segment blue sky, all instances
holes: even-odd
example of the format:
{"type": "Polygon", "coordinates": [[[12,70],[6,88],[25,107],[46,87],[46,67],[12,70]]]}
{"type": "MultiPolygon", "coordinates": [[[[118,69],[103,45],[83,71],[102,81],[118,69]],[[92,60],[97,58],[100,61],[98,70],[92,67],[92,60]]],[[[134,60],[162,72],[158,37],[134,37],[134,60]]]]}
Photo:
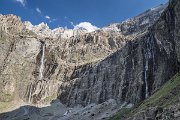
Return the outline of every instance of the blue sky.
{"type": "Polygon", "coordinates": [[[102,27],[107,25],[111,23],[120,22],[127,19],[137,15],[152,7],[160,5],[160,4],[168,2],[168,0],[0,0],[0,13],[3,14],[14,14],[20,16],[23,21],[29,21],[33,24],[38,24],[42,22],[46,22],[50,27],[50,28],[54,28],[59,26],[63,27],[67,26],[69,28],[73,28],[73,26],[82,22],[89,22],[98,27],[102,27]]]}

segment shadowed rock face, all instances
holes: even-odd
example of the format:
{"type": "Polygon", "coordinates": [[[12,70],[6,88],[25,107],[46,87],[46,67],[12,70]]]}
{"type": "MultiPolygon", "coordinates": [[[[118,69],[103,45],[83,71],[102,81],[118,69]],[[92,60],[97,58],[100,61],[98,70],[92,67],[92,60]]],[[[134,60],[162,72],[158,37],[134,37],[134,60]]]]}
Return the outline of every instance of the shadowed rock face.
{"type": "Polygon", "coordinates": [[[143,100],[157,90],[164,83],[172,77],[178,70],[178,61],[175,49],[167,49],[174,54],[169,54],[163,49],[160,50],[156,40],[153,33],[148,33],[136,41],[129,42],[126,46],[101,62],[94,64],[88,64],[75,69],[71,77],[72,80],[67,84],[61,85],[60,90],[65,90],[60,94],[59,98],[62,102],[68,105],[82,104],[86,105],[90,103],[101,103],[111,98],[115,99],[120,102],[126,102],[135,104],[143,100]],[[148,96],[145,95],[148,94],[148,96]]]}

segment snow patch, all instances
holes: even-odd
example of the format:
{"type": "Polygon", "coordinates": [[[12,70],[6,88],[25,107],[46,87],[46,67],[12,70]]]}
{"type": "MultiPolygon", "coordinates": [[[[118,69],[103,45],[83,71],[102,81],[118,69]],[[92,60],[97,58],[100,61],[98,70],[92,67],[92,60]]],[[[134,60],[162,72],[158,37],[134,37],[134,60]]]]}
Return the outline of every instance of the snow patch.
{"type": "Polygon", "coordinates": [[[86,30],[89,32],[92,32],[98,30],[99,28],[95,26],[88,22],[82,22],[77,25],[75,26],[74,27],[75,30],[79,29],[86,30]]]}
{"type": "Polygon", "coordinates": [[[151,20],[147,19],[143,21],[142,22],[140,25],[144,25],[150,23],[150,21],[151,20]]]}

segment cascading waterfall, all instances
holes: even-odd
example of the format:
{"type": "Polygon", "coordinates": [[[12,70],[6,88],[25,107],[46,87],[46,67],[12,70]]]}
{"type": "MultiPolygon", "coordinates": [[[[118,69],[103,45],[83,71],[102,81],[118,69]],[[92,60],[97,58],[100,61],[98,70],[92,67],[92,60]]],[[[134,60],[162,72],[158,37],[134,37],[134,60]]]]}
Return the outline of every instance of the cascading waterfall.
{"type": "Polygon", "coordinates": [[[45,52],[45,43],[42,43],[42,54],[40,63],[39,74],[39,80],[42,80],[43,78],[44,62],[45,52]]]}
{"type": "MultiPolygon", "coordinates": [[[[41,45],[42,45],[42,55],[40,61],[39,74],[39,80],[42,80],[43,78],[44,65],[45,51],[45,44],[43,41],[41,45]]],[[[29,87],[29,91],[28,91],[29,93],[28,96],[29,94],[28,98],[28,102],[31,103],[31,100],[33,92],[33,83],[31,83],[29,87]]]]}

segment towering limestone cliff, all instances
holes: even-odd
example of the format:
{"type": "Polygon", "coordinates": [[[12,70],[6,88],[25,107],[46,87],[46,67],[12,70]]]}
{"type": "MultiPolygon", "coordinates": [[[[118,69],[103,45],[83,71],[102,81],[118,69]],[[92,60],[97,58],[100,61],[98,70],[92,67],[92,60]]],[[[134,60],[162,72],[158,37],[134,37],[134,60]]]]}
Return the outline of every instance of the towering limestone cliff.
{"type": "Polygon", "coordinates": [[[74,107],[78,105],[87,106],[91,104],[103,104],[110,100],[114,100],[120,106],[132,107],[137,105],[144,100],[148,98],[158,90],[179,71],[180,57],[179,26],[180,16],[180,2],[177,0],[171,0],[169,6],[164,5],[151,9],[140,15],[121,23],[112,24],[101,29],[91,32],[81,29],[77,30],[67,30],[60,28],[55,30],[51,30],[44,24],[37,26],[33,26],[28,22],[21,23],[21,19],[13,15],[0,15],[0,90],[1,92],[0,103],[5,104],[0,110],[7,108],[13,104],[13,102],[17,103],[21,100],[30,104],[40,104],[57,98],[66,106],[74,107]]]}
{"type": "MultiPolygon", "coordinates": [[[[102,81],[105,71],[96,65],[102,62],[106,57],[120,49],[126,45],[128,41],[132,41],[143,34],[147,29],[150,26],[157,20],[167,5],[163,5],[152,10],[148,10],[143,14],[119,24],[113,24],[96,31],[88,33],[86,30],[67,30],[61,31],[56,29],[51,31],[45,24],[38,25],[33,27],[29,22],[22,23],[19,18],[13,15],[1,15],[1,50],[2,48],[1,57],[1,71],[0,76],[2,85],[1,89],[3,96],[10,96],[12,100],[22,99],[24,101],[31,103],[37,103],[45,99],[50,96],[59,96],[63,103],[70,98],[71,100],[65,104],[77,104],[76,103],[84,105],[94,102],[97,103],[103,102],[109,98],[113,98],[117,95],[111,95],[106,98],[99,98],[100,94],[104,94],[101,89],[96,91],[93,86],[89,89],[94,89],[96,93],[94,95],[95,99],[90,97],[91,92],[86,93],[90,86],[78,93],[77,85],[78,85],[80,91],[82,84],[89,84],[93,82],[94,86],[98,75],[100,78],[100,84],[105,84],[107,83],[102,81]],[[93,65],[97,66],[97,71],[95,67],[92,71],[95,75],[91,75],[83,79],[82,80],[83,73],[92,69],[93,65]],[[74,34],[74,36],[68,37],[62,37],[67,35],[71,35],[71,31],[77,32],[82,31],[81,34],[74,34]],[[50,35],[55,32],[57,34],[61,34],[61,36],[54,36],[50,35]],[[84,99],[77,102],[83,95],[84,99]],[[98,71],[103,72],[99,75],[98,71]],[[81,81],[81,84],[75,81],[81,81]],[[75,101],[75,96],[78,97],[75,101]],[[11,91],[7,88],[13,89],[11,91]],[[72,100],[70,96],[73,96],[72,100]],[[76,88],[77,90],[72,90],[76,88]]],[[[113,82],[117,79],[112,76],[113,82]]]]}

